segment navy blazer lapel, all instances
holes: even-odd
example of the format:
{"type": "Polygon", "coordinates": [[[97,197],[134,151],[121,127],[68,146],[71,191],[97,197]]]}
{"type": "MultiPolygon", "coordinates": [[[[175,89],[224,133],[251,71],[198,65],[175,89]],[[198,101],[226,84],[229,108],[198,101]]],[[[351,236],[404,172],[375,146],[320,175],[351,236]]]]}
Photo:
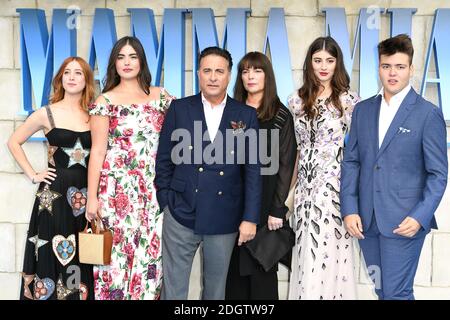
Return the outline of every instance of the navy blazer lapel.
{"type": "Polygon", "coordinates": [[[230,122],[234,120],[240,120],[238,119],[234,119],[233,117],[235,113],[234,101],[228,96],[227,95],[227,99],[225,107],[222,116],[220,124],[218,129],[222,134],[225,139],[226,135],[226,129],[231,129],[231,124],[230,122]]]}
{"type": "MultiPolygon", "coordinates": [[[[233,118],[235,108],[233,100],[228,96],[226,102],[222,115],[218,130],[215,137],[213,141],[204,142],[203,149],[211,147],[213,149],[209,149],[210,153],[214,148],[214,158],[209,158],[209,152],[204,153],[205,161],[208,163],[215,163],[215,160],[219,160],[219,163],[222,163],[220,157],[224,156],[223,153],[226,147],[226,140],[227,138],[226,133],[226,129],[231,127],[230,122],[233,118]],[[221,138],[217,138],[220,134],[221,138]],[[223,150],[221,152],[217,150],[223,150]]],[[[227,161],[224,158],[223,161],[227,161]]]]}
{"type": "Polygon", "coordinates": [[[203,141],[203,148],[205,144],[205,142],[210,141],[207,129],[207,125],[203,108],[203,105],[201,97],[201,93],[200,93],[193,97],[191,101],[191,105],[189,109],[189,114],[193,123],[197,121],[201,121],[202,127],[202,139],[206,132],[207,137],[208,141],[203,141]]]}
{"type": "MultiPolygon", "coordinates": [[[[394,137],[398,132],[399,128],[410,114],[410,111],[417,98],[417,94],[411,87],[411,89],[404,99],[399,108],[387,131],[381,146],[379,150],[377,156],[377,160],[380,155],[387,147],[394,137]]],[[[377,134],[378,136],[378,131],[377,134]]]]}

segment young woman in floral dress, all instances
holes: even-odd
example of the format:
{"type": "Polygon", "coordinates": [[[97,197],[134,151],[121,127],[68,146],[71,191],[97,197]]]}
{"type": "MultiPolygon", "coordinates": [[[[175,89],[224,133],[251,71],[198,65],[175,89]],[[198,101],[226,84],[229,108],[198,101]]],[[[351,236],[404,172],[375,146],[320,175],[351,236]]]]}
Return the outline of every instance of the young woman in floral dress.
{"type": "Polygon", "coordinates": [[[95,298],[100,300],[145,299],[159,299],[162,279],[161,252],[162,211],[158,205],[154,183],[156,150],[158,146],[159,135],[166,111],[172,99],[163,88],[150,87],[151,78],[143,47],[137,38],[125,37],[117,41],[111,52],[103,92],[90,107],[92,142],[91,156],[88,174],[88,200],[86,218],[90,221],[97,216],[101,217],[104,226],[113,232],[113,245],[110,265],[94,266],[95,298]]]}

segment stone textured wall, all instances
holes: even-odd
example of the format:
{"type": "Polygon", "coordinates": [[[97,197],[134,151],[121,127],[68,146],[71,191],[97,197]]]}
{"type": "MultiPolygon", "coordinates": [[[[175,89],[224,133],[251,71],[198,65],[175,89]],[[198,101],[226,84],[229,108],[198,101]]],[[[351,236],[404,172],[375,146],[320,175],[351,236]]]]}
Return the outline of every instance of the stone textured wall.
{"type": "MultiPolygon", "coordinates": [[[[24,175],[7,150],[6,141],[13,131],[23,122],[24,118],[18,115],[21,101],[21,92],[19,38],[19,19],[15,8],[36,8],[45,9],[49,26],[53,7],[65,8],[71,5],[77,5],[82,9],[81,26],[77,33],[78,54],[87,59],[94,8],[110,8],[114,10],[118,37],[128,35],[130,19],[126,8],[152,7],[156,16],[156,22],[159,34],[164,8],[182,8],[209,7],[213,9],[215,14],[219,40],[222,40],[226,9],[232,7],[251,7],[251,15],[248,19],[248,50],[262,51],[269,7],[283,7],[285,11],[292,65],[292,76],[296,88],[301,85],[302,67],[308,44],[315,38],[324,34],[324,17],[320,12],[323,7],[345,7],[350,36],[352,44],[360,8],[377,5],[383,8],[414,7],[419,9],[413,17],[412,35],[416,53],[414,63],[416,68],[413,85],[418,91],[422,80],[425,57],[436,8],[450,7],[450,1],[440,0],[417,1],[407,0],[356,0],[352,1],[336,0],[233,0],[227,1],[207,0],[76,0],[72,1],[54,0],[0,0],[1,9],[0,14],[0,98],[0,157],[0,242],[1,246],[0,263],[0,299],[15,299],[19,296],[20,276],[29,218],[36,188],[24,175]]],[[[416,297],[420,299],[450,299],[450,194],[448,189],[436,214],[440,228],[427,236],[415,281],[416,297]]],[[[23,146],[35,169],[39,171],[46,167],[46,152],[42,142],[29,142],[23,146]]],[[[372,287],[366,275],[364,266],[360,264],[359,249],[356,250],[359,298],[364,299],[373,299],[372,287]]],[[[188,16],[186,23],[186,94],[192,92],[191,16],[188,16]]],[[[200,272],[198,254],[192,271],[190,299],[198,298],[200,290],[200,272]]],[[[286,299],[288,284],[288,271],[282,267],[279,273],[280,298],[286,299]]],[[[381,17],[380,41],[389,35],[389,19],[385,16],[381,17]]],[[[358,66],[356,64],[352,73],[352,88],[357,89],[358,66]]],[[[436,89],[432,87],[425,93],[429,99],[436,102],[436,89]]],[[[430,72],[434,72],[434,66],[430,66],[430,72]]]]}

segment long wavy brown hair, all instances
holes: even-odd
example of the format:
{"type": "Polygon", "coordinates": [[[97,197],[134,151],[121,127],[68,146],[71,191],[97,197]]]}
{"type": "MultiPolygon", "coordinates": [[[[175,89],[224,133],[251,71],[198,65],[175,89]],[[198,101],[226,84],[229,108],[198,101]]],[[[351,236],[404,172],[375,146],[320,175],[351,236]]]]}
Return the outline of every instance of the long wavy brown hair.
{"type": "Polygon", "coordinates": [[[238,65],[238,72],[234,90],[234,98],[239,101],[245,103],[248,96],[248,92],[245,89],[242,79],[242,72],[247,69],[251,68],[263,70],[265,75],[264,91],[261,104],[257,110],[258,118],[261,121],[269,121],[275,116],[282,105],[277,93],[277,88],[273,68],[271,63],[267,56],[260,52],[249,52],[241,59],[238,65]]]}
{"type": "Polygon", "coordinates": [[[83,59],[79,57],[69,57],[64,60],[54,78],[52,82],[53,90],[53,94],[50,99],[50,101],[52,104],[62,100],[64,98],[65,92],[63,87],[62,78],[65,70],[67,66],[70,62],[75,61],[79,63],[81,67],[85,80],[85,87],[83,90],[82,95],[80,99],[80,104],[83,110],[88,111],[88,106],[92,101],[94,97],[95,92],[94,85],[94,78],[92,70],[87,62],[83,59]]]}
{"type": "Polygon", "coordinates": [[[111,90],[115,87],[120,83],[120,77],[116,69],[115,64],[121,49],[127,44],[131,46],[136,52],[140,65],[140,70],[137,76],[139,85],[142,90],[148,95],[150,92],[151,79],[152,80],[147,61],[144,49],[140,41],[136,37],[126,36],[118,40],[113,47],[110,55],[108,64],[106,78],[103,80],[104,88],[101,93],[105,93],[111,90]]]}
{"type": "Polygon", "coordinates": [[[336,66],[330,83],[332,91],[330,98],[332,104],[339,112],[341,117],[343,114],[343,108],[340,101],[340,95],[348,91],[349,89],[350,78],[345,69],[342,52],[336,41],[331,37],[319,37],[310,45],[304,62],[303,71],[303,86],[298,91],[298,96],[302,99],[303,107],[303,112],[310,118],[314,118],[317,113],[315,106],[317,97],[319,96],[319,91],[323,86],[315,75],[313,70],[312,59],[313,54],[319,51],[324,50],[336,59],[336,66]]]}

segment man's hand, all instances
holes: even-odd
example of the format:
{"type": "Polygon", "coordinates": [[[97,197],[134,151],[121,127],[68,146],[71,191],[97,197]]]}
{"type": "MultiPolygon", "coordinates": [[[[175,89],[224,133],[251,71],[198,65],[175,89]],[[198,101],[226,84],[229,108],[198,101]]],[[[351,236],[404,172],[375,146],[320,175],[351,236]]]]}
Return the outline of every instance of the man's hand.
{"type": "Polygon", "coordinates": [[[256,224],[251,222],[246,221],[242,221],[239,228],[239,233],[238,246],[240,246],[244,243],[251,240],[255,237],[256,231],[256,224]]]}
{"type": "Polygon", "coordinates": [[[394,234],[396,234],[407,237],[413,237],[419,230],[421,226],[419,222],[413,218],[411,217],[406,217],[401,223],[398,228],[393,231],[394,234]]]}
{"type": "Polygon", "coordinates": [[[364,239],[364,237],[362,233],[363,231],[361,219],[359,215],[360,214],[351,214],[344,217],[344,224],[346,229],[352,237],[356,237],[358,239],[364,239]]]}

